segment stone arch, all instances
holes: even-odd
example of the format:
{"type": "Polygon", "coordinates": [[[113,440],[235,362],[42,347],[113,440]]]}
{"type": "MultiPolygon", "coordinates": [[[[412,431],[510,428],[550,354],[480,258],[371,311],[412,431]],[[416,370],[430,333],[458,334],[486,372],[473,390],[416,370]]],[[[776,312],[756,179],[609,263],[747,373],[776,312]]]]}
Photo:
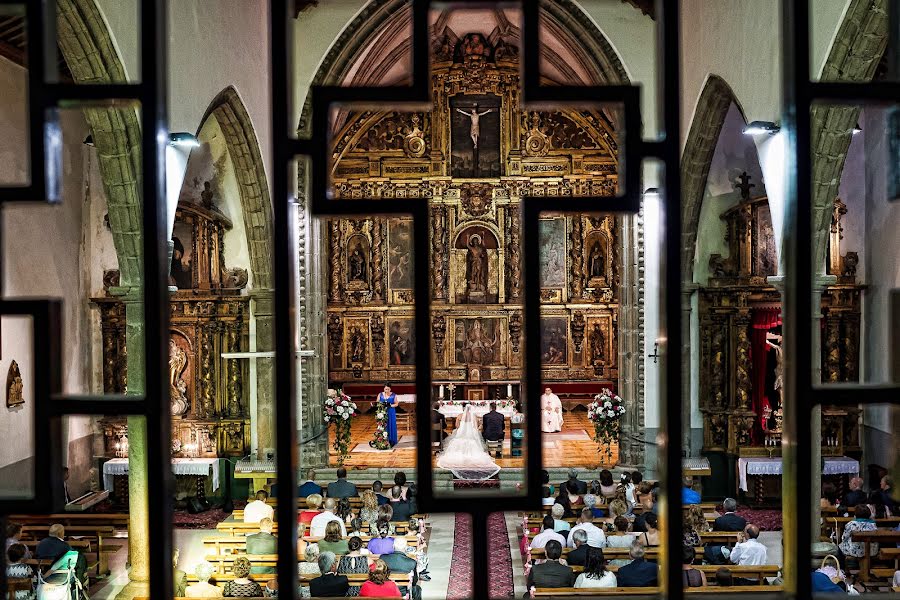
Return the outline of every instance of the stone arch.
{"type": "Polygon", "coordinates": [[[273,214],[265,170],[256,134],[250,117],[237,91],[230,85],[215,97],[201,120],[199,131],[209,118],[215,118],[223,133],[227,149],[235,168],[240,192],[240,199],[253,277],[253,287],[258,290],[273,289],[273,214]]]}
{"type": "Polygon", "coordinates": [[[730,107],[733,102],[744,115],[743,111],[731,88],[723,78],[711,73],[707,79],[697,103],[681,160],[682,194],[682,212],[681,255],[682,282],[692,283],[701,208],[710,168],[718,139],[730,107]]]}
{"type": "MultiPolygon", "coordinates": [[[[98,156],[98,164],[107,198],[110,227],[119,264],[121,287],[139,286],[143,278],[143,268],[141,196],[141,139],[140,122],[135,108],[86,108],[83,112],[91,130],[98,156]]],[[[117,53],[109,31],[93,0],[58,0],[57,24],[59,48],[75,82],[81,84],[126,83],[127,79],[123,65],[117,53]]]]}

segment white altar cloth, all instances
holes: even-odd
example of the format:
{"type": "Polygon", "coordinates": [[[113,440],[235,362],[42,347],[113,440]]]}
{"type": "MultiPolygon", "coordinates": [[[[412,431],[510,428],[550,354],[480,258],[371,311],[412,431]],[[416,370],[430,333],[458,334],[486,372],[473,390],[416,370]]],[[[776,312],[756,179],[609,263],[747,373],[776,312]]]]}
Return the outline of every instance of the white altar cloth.
{"type": "MultiPolygon", "coordinates": [[[[739,486],[741,490],[748,492],[747,475],[781,475],[783,470],[782,458],[738,458],[739,486]]],[[[859,475],[859,461],[848,457],[834,457],[825,459],[823,470],[823,475],[833,475],[840,474],[859,475]]]]}
{"type": "MultiPolygon", "coordinates": [[[[446,417],[451,418],[459,417],[464,412],[465,406],[440,402],[440,406],[437,410],[446,417]]],[[[467,401],[466,404],[471,405],[476,416],[480,418],[490,411],[489,405],[489,401],[467,401]]],[[[499,413],[503,414],[505,418],[511,417],[514,412],[514,407],[504,407],[496,409],[499,413]]]]}
{"type": "MultiPolygon", "coordinates": [[[[176,458],[171,460],[174,474],[179,475],[185,475],[208,476],[212,478],[213,491],[219,489],[219,477],[218,458],[176,458]]],[[[129,471],[128,458],[117,458],[105,462],[103,468],[103,481],[105,490],[113,490],[113,477],[119,475],[127,475],[129,471]]]]}

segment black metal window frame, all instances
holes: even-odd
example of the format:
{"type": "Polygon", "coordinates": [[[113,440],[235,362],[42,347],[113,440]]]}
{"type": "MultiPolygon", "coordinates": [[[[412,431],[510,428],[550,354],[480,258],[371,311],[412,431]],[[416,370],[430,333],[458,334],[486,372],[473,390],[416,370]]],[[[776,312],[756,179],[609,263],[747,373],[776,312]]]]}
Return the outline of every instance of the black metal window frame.
{"type": "MultiPolygon", "coordinates": [[[[291,166],[298,157],[308,157],[311,164],[310,215],[323,218],[365,215],[412,215],[414,233],[415,326],[418,331],[428,331],[431,315],[427,202],[390,199],[331,200],[328,193],[330,154],[329,119],[334,106],[370,107],[379,105],[430,110],[430,57],[428,15],[435,1],[412,0],[412,80],[409,86],[363,87],[313,86],[310,91],[312,110],[312,138],[298,139],[289,117],[293,47],[291,1],[270,0],[273,156],[273,200],[275,215],[275,315],[280,324],[276,329],[276,368],[278,519],[286,527],[279,539],[278,583],[281,590],[296,590],[296,501],[297,465],[294,359],[293,294],[294,250],[290,245],[291,166]]],[[[539,1],[507,2],[473,0],[443,3],[451,6],[488,7],[522,5],[522,99],[525,106],[570,104],[575,105],[616,104],[624,109],[624,156],[619,156],[624,170],[624,193],[616,197],[580,197],[567,200],[523,197],[522,249],[538,248],[538,218],[542,212],[573,212],[636,213],[641,205],[640,174],[643,159],[657,159],[665,165],[665,225],[667,232],[680,232],[680,94],[679,7],[677,0],[657,0],[658,40],[663,136],[655,142],[642,140],[639,85],[591,86],[541,86],[539,55],[539,1]]],[[[423,512],[462,512],[472,514],[472,539],[487,539],[487,514],[498,511],[536,509],[540,507],[542,457],[538,402],[526,402],[526,431],[530,442],[526,462],[526,495],[440,497],[434,494],[430,436],[417,436],[418,504],[423,512]]],[[[667,544],[671,548],[681,547],[680,475],[681,469],[680,361],[665,359],[665,388],[675,391],[678,408],[666,412],[666,431],[675,434],[664,438],[665,472],[678,474],[666,479],[665,497],[679,500],[666,504],[667,544]]],[[[665,305],[666,355],[680,353],[680,236],[673,234],[666,237],[665,305]]],[[[540,397],[540,300],[537,294],[524,294],[526,398],[540,397]]],[[[473,546],[473,597],[488,598],[488,545],[476,542],[473,546]]],[[[431,390],[431,342],[415,345],[416,390],[431,390]]],[[[540,277],[536,255],[523,253],[525,289],[539,289],[540,277]]],[[[417,398],[417,431],[430,431],[430,393],[418,393],[417,398]]],[[[681,597],[681,568],[678,561],[667,561],[668,596],[681,597]]]]}
{"type": "MultiPolygon", "coordinates": [[[[786,422],[793,431],[793,441],[785,441],[785,453],[795,459],[785,461],[784,481],[797,487],[786,498],[782,509],[785,514],[804,515],[817,499],[818,490],[812,490],[812,432],[809,426],[815,405],[861,406],[877,404],[900,404],[900,384],[823,384],[812,380],[813,366],[820,358],[812,354],[813,278],[817,271],[813,262],[812,147],[811,108],[817,104],[877,105],[898,105],[900,97],[900,0],[889,1],[888,81],[856,82],[812,81],[810,75],[810,0],[782,0],[781,9],[783,48],[783,126],[787,136],[787,150],[784,252],[785,258],[784,325],[785,355],[794,357],[795,368],[785,370],[786,386],[798,416],[794,423],[786,422]]],[[[794,531],[785,530],[785,558],[794,560],[794,573],[787,573],[787,591],[802,599],[812,597],[811,581],[808,568],[811,562],[811,544],[815,533],[808,518],[794,519],[794,531]]]]}
{"type": "MultiPolygon", "coordinates": [[[[173,478],[170,461],[171,420],[169,390],[165,384],[169,349],[166,337],[150,333],[168,330],[165,156],[167,142],[167,0],[139,0],[141,82],[84,85],[59,82],[57,62],[57,0],[0,0],[0,7],[24,7],[27,37],[30,180],[28,184],[0,186],[0,204],[17,202],[37,203],[60,202],[62,153],[58,115],[61,108],[139,106],[142,133],[141,143],[142,272],[140,301],[143,305],[145,388],[141,395],[67,395],[62,393],[62,304],[60,299],[3,299],[0,303],[0,315],[31,315],[33,322],[35,377],[34,441],[35,447],[34,475],[35,493],[32,499],[0,500],[0,515],[19,513],[49,513],[62,510],[64,504],[61,421],[65,415],[124,415],[145,417],[147,426],[148,490],[155,497],[148,510],[149,589],[151,598],[172,598],[171,538],[173,478]]],[[[5,552],[0,560],[0,589],[6,590],[5,552]]],[[[4,263],[0,254],[0,271],[4,263]]]]}

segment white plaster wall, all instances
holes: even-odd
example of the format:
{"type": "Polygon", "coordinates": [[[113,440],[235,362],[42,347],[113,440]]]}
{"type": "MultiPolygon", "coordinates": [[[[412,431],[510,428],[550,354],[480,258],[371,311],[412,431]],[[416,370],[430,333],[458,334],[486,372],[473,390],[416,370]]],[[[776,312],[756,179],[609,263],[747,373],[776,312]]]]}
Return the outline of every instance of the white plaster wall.
{"type": "Polygon", "coordinates": [[[3,386],[2,399],[0,399],[0,438],[14,443],[0,444],[0,469],[7,467],[4,471],[4,476],[0,478],[0,497],[29,496],[33,489],[33,479],[29,472],[33,465],[32,457],[34,452],[33,425],[34,413],[34,378],[35,374],[32,353],[32,321],[31,317],[11,316],[3,316],[0,320],[0,380],[3,386]],[[23,382],[23,396],[25,403],[17,407],[6,408],[6,377],[13,359],[18,364],[23,382]]]}

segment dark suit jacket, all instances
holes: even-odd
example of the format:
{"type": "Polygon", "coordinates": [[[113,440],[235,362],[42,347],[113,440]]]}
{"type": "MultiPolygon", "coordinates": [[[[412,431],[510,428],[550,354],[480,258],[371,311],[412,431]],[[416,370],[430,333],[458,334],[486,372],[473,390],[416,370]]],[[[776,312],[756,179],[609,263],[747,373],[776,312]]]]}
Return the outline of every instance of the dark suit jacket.
{"type": "Polygon", "coordinates": [[[868,498],[866,493],[861,490],[856,490],[852,491],[848,491],[841,504],[845,508],[855,507],[857,505],[863,503],[863,504],[867,503],[868,498]]]}
{"type": "Polygon", "coordinates": [[[402,553],[392,552],[394,553],[380,555],[380,559],[384,561],[390,569],[392,573],[404,574],[413,572],[412,585],[418,584],[418,576],[416,572],[417,561],[402,553]]]}
{"type": "Polygon", "coordinates": [[[343,575],[325,574],[311,580],[309,584],[311,597],[345,597],[349,589],[349,582],[347,577],[343,575]]]}
{"type": "MultiPolygon", "coordinates": [[[[583,495],[587,493],[587,483],[576,478],[576,479],[570,481],[575,481],[577,488],[577,495],[583,495]]],[[[559,488],[566,491],[566,482],[563,482],[559,488]]]]}
{"type": "Polygon", "coordinates": [[[492,411],[485,414],[483,418],[482,435],[485,440],[494,441],[503,440],[505,436],[505,421],[503,415],[496,411],[492,411]]]}
{"type": "Polygon", "coordinates": [[[574,584],[575,576],[571,568],[556,561],[547,560],[547,562],[533,566],[528,576],[527,585],[529,589],[533,586],[539,588],[551,588],[572,587],[574,584]]]}
{"type": "Polygon", "coordinates": [[[440,441],[442,441],[448,436],[444,430],[446,427],[446,418],[443,414],[436,410],[432,409],[431,414],[431,418],[432,424],[440,424],[441,428],[440,435],[440,441]]]}
{"type": "Polygon", "coordinates": [[[729,513],[716,518],[714,522],[714,531],[737,532],[743,531],[747,524],[746,519],[733,513],[729,513]]]}
{"type": "Polygon", "coordinates": [[[314,482],[308,481],[298,487],[298,497],[302,497],[304,498],[312,494],[322,494],[322,487],[314,482]]]}
{"type": "Polygon", "coordinates": [[[619,587],[650,587],[658,585],[658,564],[644,560],[646,559],[636,559],[627,565],[620,567],[616,575],[617,581],[619,587]]]}
{"type": "Polygon", "coordinates": [[[40,541],[36,547],[35,552],[35,558],[40,559],[49,559],[54,562],[64,554],[72,549],[68,543],[55,537],[48,536],[40,541]]]}
{"type": "Polygon", "coordinates": [[[401,501],[397,502],[391,502],[391,507],[393,510],[393,515],[391,520],[394,522],[404,522],[409,520],[412,513],[410,505],[407,501],[401,501]]]}
{"type": "Polygon", "coordinates": [[[383,495],[379,493],[376,493],[376,497],[378,505],[379,506],[390,503],[390,499],[386,496],[383,495]]]}
{"type": "Polygon", "coordinates": [[[576,565],[585,566],[586,554],[589,547],[587,543],[585,543],[580,546],[570,551],[567,555],[567,563],[570,565],[576,565]]]}
{"type": "MultiPolygon", "coordinates": [[[[251,555],[270,555],[277,554],[277,537],[271,534],[262,532],[246,536],[246,554],[251,555]]],[[[251,567],[251,573],[275,573],[275,567],[255,567],[251,567]]]]}
{"type": "Polygon", "coordinates": [[[354,497],[358,496],[356,485],[349,482],[345,479],[339,479],[335,482],[329,483],[327,489],[327,496],[331,498],[341,498],[354,497]]]}

